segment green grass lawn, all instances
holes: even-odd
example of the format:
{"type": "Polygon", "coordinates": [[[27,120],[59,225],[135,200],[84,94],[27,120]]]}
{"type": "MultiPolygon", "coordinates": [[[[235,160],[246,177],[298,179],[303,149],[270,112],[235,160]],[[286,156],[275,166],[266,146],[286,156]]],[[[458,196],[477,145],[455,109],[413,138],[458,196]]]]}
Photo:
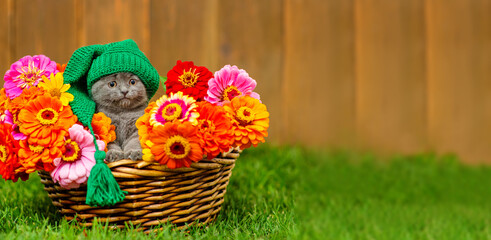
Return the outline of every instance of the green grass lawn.
{"type": "Polygon", "coordinates": [[[29,181],[15,183],[0,181],[0,239],[98,239],[105,238],[118,239],[179,238],[202,239],[248,239],[252,238],[273,239],[437,239],[491,239],[491,167],[461,166],[454,157],[437,158],[432,155],[394,157],[388,161],[375,158],[370,155],[344,151],[340,152],[323,153],[296,148],[262,146],[258,148],[246,150],[236,164],[223,207],[217,222],[206,228],[192,229],[188,231],[174,231],[166,225],[162,231],[148,235],[129,229],[117,231],[108,230],[99,225],[88,229],[78,228],[75,223],[67,222],[56,212],[36,175],[32,175],[29,181]]]}

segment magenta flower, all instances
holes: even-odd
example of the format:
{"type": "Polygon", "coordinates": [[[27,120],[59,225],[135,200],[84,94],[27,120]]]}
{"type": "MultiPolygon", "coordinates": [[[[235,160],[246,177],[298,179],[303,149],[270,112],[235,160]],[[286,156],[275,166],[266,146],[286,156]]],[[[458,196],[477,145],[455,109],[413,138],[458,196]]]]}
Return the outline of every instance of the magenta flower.
{"type": "Polygon", "coordinates": [[[197,119],[199,116],[196,107],[195,99],[189,96],[185,95],[180,91],[176,93],[171,93],[170,97],[164,96],[157,100],[155,105],[150,111],[150,123],[152,126],[163,125],[167,122],[180,121],[188,121],[195,125],[197,124],[197,119]]]}
{"type": "Polygon", "coordinates": [[[252,91],[256,88],[256,81],[250,77],[246,71],[235,66],[226,65],[219,71],[215,72],[214,77],[210,79],[208,83],[209,87],[208,92],[207,91],[208,96],[205,96],[205,100],[211,103],[216,104],[221,106],[225,103],[230,101],[234,98],[240,96],[247,95],[260,100],[260,95],[252,91]]]}
{"type": "Polygon", "coordinates": [[[6,91],[6,95],[11,99],[18,97],[24,89],[28,89],[32,86],[36,86],[42,79],[42,75],[43,76],[49,77],[51,73],[55,74],[58,72],[56,62],[52,61],[47,57],[43,55],[35,55],[34,57],[26,56],[11,65],[10,69],[6,73],[4,77],[4,87],[6,91]]]}
{"type": "Polygon", "coordinates": [[[3,114],[0,115],[0,123],[4,123],[8,124],[12,126],[12,133],[11,133],[15,141],[16,140],[24,140],[28,137],[19,131],[19,127],[15,122],[12,115],[9,110],[5,110],[3,114]]]}
{"type": "MultiPolygon", "coordinates": [[[[54,159],[53,162],[55,169],[50,173],[54,182],[58,182],[62,187],[68,189],[77,188],[82,184],[86,182],[90,174],[91,169],[95,164],[94,154],[96,150],[93,140],[94,139],[90,132],[84,129],[82,125],[76,124],[69,129],[69,138],[65,140],[65,146],[66,150],[62,157],[54,159]]],[[[105,144],[102,140],[97,140],[98,148],[103,149],[105,148],[105,144]]]]}

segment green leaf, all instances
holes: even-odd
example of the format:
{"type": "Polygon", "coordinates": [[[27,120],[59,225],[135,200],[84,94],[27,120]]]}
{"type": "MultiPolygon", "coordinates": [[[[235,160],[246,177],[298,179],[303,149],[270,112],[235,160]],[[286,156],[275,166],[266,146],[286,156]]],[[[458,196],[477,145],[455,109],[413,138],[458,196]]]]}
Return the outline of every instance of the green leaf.
{"type": "Polygon", "coordinates": [[[160,76],[160,81],[162,86],[164,90],[165,93],[166,91],[166,87],[165,83],[167,79],[167,77],[164,77],[160,76]]]}

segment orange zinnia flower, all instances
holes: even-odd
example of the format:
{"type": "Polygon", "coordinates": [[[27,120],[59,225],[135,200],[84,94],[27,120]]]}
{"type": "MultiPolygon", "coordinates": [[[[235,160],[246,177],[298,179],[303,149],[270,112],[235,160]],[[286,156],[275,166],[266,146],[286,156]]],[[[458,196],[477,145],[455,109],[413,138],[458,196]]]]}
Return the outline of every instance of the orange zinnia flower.
{"type": "Polygon", "coordinates": [[[154,156],[156,161],[167,166],[172,169],[186,166],[189,168],[192,162],[197,162],[203,158],[203,153],[201,147],[201,141],[197,134],[197,128],[189,122],[169,122],[154,128],[152,134],[149,135],[149,142],[151,146],[151,152],[154,156]]]}
{"type": "Polygon", "coordinates": [[[198,119],[198,136],[203,140],[203,149],[206,154],[208,159],[215,157],[221,152],[227,152],[234,141],[234,134],[231,121],[227,115],[223,107],[212,104],[208,102],[198,102],[198,106],[197,110],[201,116],[198,119]]]}
{"type": "Polygon", "coordinates": [[[136,126],[138,130],[139,138],[142,148],[143,156],[143,160],[148,161],[154,161],[153,156],[151,153],[150,147],[147,143],[148,140],[149,142],[149,134],[152,130],[153,127],[150,123],[150,117],[152,109],[156,106],[157,106],[156,102],[151,102],[145,110],[145,111],[144,115],[139,118],[136,123],[136,126]]]}
{"type": "Polygon", "coordinates": [[[24,181],[28,179],[29,175],[22,171],[22,165],[19,163],[17,155],[18,147],[17,141],[14,140],[12,136],[12,129],[10,124],[0,124],[0,174],[4,180],[13,180],[15,183],[19,177],[24,181]]]}
{"type": "Polygon", "coordinates": [[[7,106],[9,101],[9,99],[6,94],[5,89],[6,88],[2,88],[0,91],[0,115],[3,114],[4,111],[7,110],[7,106]]]}
{"type": "Polygon", "coordinates": [[[33,86],[28,89],[24,89],[21,95],[9,101],[7,109],[12,116],[12,120],[14,125],[14,139],[18,140],[27,138],[23,133],[20,133],[19,128],[21,123],[18,119],[18,117],[20,110],[25,108],[27,104],[28,104],[35,99],[46,94],[47,94],[43,89],[33,86]]]}
{"type": "Polygon", "coordinates": [[[107,144],[116,140],[115,126],[111,124],[111,119],[104,114],[103,112],[99,112],[99,113],[94,114],[92,120],[92,125],[94,133],[98,139],[104,141],[107,147],[107,144]]]}
{"type": "Polygon", "coordinates": [[[19,128],[20,132],[28,136],[28,143],[35,146],[39,145],[41,146],[48,147],[55,142],[62,141],[64,137],[68,134],[68,129],[77,122],[77,117],[72,112],[70,106],[63,106],[61,101],[57,98],[46,96],[41,96],[27,104],[25,108],[20,110],[18,117],[19,122],[21,123],[19,128]]]}
{"type": "Polygon", "coordinates": [[[17,117],[18,112],[22,109],[33,100],[37,98],[46,94],[46,93],[43,89],[36,87],[31,87],[28,89],[24,89],[21,95],[11,100],[9,104],[8,105],[8,109],[14,116],[15,121],[17,120],[16,115],[17,117]]]}
{"type": "Polygon", "coordinates": [[[152,126],[150,123],[150,118],[151,112],[153,109],[153,108],[157,106],[156,102],[151,102],[147,107],[145,110],[145,111],[144,115],[137,120],[136,125],[139,133],[140,139],[144,136],[148,135],[152,128],[152,126]]]}
{"type": "Polygon", "coordinates": [[[57,67],[56,67],[58,71],[63,73],[64,72],[67,65],[68,64],[63,64],[57,63],[57,67]]]}
{"type": "Polygon", "coordinates": [[[255,148],[259,142],[265,142],[264,138],[268,136],[267,130],[269,126],[269,113],[267,110],[266,106],[256,99],[248,96],[244,96],[240,97],[237,97],[227,104],[224,107],[232,120],[235,138],[234,146],[244,149],[250,147],[252,143],[255,148]]]}
{"type": "Polygon", "coordinates": [[[44,170],[49,172],[55,169],[55,167],[53,163],[53,159],[61,157],[63,153],[64,149],[64,141],[59,141],[55,142],[51,145],[46,147],[38,145],[30,145],[27,140],[23,140],[19,142],[20,147],[18,153],[19,161],[23,166],[25,173],[31,173],[37,170],[44,170]]]}

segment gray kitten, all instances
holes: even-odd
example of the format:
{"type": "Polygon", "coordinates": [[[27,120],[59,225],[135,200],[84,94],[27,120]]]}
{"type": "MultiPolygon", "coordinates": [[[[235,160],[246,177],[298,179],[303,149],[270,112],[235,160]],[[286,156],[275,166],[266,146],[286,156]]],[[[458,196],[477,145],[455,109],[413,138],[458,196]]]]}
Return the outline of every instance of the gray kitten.
{"type": "Polygon", "coordinates": [[[108,145],[108,150],[106,160],[111,162],[123,159],[130,159],[134,160],[141,159],[142,155],[142,150],[139,139],[138,131],[135,124],[138,118],[142,116],[149,100],[147,94],[146,89],[139,77],[131,73],[122,72],[103,77],[93,84],[91,91],[93,99],[96,103],[96,112],[102,112],[112,120],[112,124],[116,126],[116,140],[108,145]]]}

